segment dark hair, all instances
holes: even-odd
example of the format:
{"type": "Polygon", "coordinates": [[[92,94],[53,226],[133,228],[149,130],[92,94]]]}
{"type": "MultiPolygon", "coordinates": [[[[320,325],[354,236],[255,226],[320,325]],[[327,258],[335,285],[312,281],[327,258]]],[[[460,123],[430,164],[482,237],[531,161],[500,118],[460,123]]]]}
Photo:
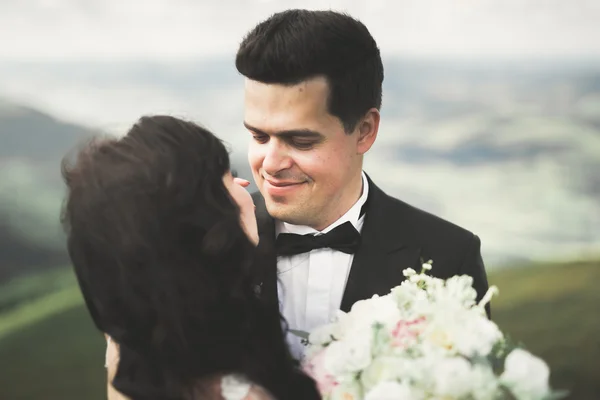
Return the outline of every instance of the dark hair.
{"type": "Polygon", "coordinates": [[[210,132],[195,124],[166,116],[142,117],[123,138],[94,138],[79,151],[74,162],[63,160],[63,175],[68,188],[62,218],[68,237],[68,249],[82,293],[93,320],[99,330],[111,336],[120,345],[120,361],[113,384],[116,389],[133,399],[182,399],[197,398],[202,382],[220,374],[241,373],[278,397],[287,398],[292,381],[305,385],[310,393],[315,384],[296,370],[286,346],[279,312],[256,294],[257,277],[263,276],[254,262],[256,249],[247,237],[240,223],[240,211],[221,179],[230,169],[228,152],[222,142],[210,132]]]}
{"type": "Polygon", "coordinates": [[[237,70],[246,77],[259,82],[292,85],[317,76],[324,76],[328,83],[330,92],[328,100],[329,113],[340,119],[347,133],[353,131],[356,125],[369,109],[381,107],[384,72],[379,49],[375,41],[364,24],[348,15],[332,11],[314,11],[293,9],[274,14],[266,20],[260,23],[245,36],[237,52],[236,61],[237,70]]]}

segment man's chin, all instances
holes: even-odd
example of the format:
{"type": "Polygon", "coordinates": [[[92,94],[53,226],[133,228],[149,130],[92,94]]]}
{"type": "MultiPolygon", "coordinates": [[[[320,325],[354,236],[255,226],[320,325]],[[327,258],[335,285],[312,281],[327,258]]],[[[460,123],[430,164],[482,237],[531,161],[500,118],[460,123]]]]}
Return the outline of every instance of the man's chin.
{"type": "Polygon", "coordinates": [[[266,207],[269,215],[275,219],[285,222],[293,224],[298,224],[298,214],[297,210],[294,206],[283,201],[280,202],[274,199],[270,198],[266,199],[266,207]]]}

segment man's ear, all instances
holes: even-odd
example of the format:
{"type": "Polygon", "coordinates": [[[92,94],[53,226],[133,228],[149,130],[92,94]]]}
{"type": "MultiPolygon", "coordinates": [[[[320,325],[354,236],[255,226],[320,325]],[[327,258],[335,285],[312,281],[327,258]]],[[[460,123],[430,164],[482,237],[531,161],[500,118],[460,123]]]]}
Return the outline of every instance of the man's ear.
{"type": "Polygon", "coordinates": [[[375,108],[371,108],[360,121],[356,129],[358,134],[357,139],[357,150],[358,154],[365,154],[375,142],[378,132],[380,120],[380,112],[375,108]]]}

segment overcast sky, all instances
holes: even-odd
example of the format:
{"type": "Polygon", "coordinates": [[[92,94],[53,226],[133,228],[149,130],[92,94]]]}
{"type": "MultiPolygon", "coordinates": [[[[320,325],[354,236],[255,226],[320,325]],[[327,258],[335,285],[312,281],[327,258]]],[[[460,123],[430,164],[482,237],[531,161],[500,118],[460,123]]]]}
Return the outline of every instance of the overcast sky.
{"type": "Polygon", "coordinates": [[[367,1],[315,0],[74,0],[0,0],[0,59],[22,60],[105,59],[195,59],[212,55],[231,55],[245,32],[257,22],[282,9],[297,7],[344,10],[359,18],[368,26],[384,53],[412,56],[486,57],[490,56],[507,57],[523,56],[600,57],[600,0],[371,0],[368,8],[367,1]]]}

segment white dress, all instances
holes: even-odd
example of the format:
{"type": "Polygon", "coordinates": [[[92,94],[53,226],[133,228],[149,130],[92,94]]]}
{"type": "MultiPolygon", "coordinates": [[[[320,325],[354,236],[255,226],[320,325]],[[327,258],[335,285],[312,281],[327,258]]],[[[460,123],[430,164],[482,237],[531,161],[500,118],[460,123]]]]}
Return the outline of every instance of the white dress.
{"type": "MultiPolygon", "coordinates": [[[[224,400],[242,400],[247,397],[250,392],[252,385],[248,380],[241,376],[232,374],[221,377],[221,394],[224,400]]],[[[110,336],[107,339],[107,346],[105,358],[105,366],[107,369],[110,364],[118,361],[118,351],[116,347],[112,342],[110,336]]]]}

